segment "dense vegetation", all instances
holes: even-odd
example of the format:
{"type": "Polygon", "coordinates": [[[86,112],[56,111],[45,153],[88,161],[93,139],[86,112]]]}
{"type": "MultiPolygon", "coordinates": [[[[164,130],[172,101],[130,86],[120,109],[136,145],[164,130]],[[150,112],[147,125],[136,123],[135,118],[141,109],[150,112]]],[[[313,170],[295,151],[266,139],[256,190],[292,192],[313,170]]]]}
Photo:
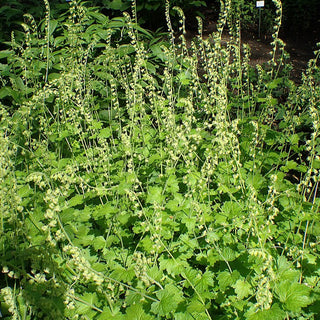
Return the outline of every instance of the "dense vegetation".
{"type": "Polygon", "coordinates": [[[320,306],[320,226],[318,189],[320,162],[320,87],[319,50],[309,64],[299,86],[290,80],[290,70],[283,42],[278,37],[282,14],[281,1],[274,0],[273,39],[269,62],[263,66],[249,67],[250,48],[240,43],[240,10],[229,1],[223,1],[216,32],[207,40],[202,39],[202,21],[198,18],[198,36],[189,44],[185,38],[185,18],[181,8],[170,8],[167,1],[164,9],[169,34],[147,31],[137,23],[135,1],[130,8],[132,13],[111,19],[83,1],[71,0],[63,13],[53,17],[45,0],[44,20],[39,22],[26,13],[22,33],[12,33],[11,40],[0,54],[0,259],[1,263],[0,288],[1,311],[4,319],[184,319],[260,319],[318,319],[320,306]],[[227,25],[231,40],[226,44],[221,41],[222,32],[227,25]],[[176,25],[171,19],[170,13],[175,12],[176,25]]]}
{"type": "MultiPolygon", "coordinates": [[[[319,18],[320,4],[319,0],[283,0],[281,36],[288,38],[296,37],[303,40],[315,38],[320,42],[320,22],[319,18]]],[[[24,20],[23,15],[28,12],[39,22],[43,18],[46,10],[43,1],[33,0],[7,0],[0,8],[0,43],[10,39],[10,31],[13,29],[23,31],[20,25],[24,20]]],[[[157,30],[157,28],[165,28],[166,23],[164,15],[165,7],[165,0],[138,0],[136,6],[136,10],[138,14],[138,21],[140,25],[153,30],[157,30]]],[[[211,9],[217,19],[225,1],[215,0],[170,0],[171,7],[176,6],[181,7],[187,17],[187,26],[190,30],[197,25],[195,17],[198,15],[205,19],[205,9],[211,9]]],[[[256,30],[258,22],[258,11],[256,8],[256,1],[238,0],[230,0],[233,10],[237,12],[238,18],[240,18],[242,30],[256,30]]],[[[86,2],[86,7],[94,7],[98,8],[100,12],[110,17],[115,17],[121,15],[123,11],[130,9],[131,4],[131,0],[91,0],[86,2]]],[[[273,32],[273,21],[276,15],[276,7],[272,1],[265,1],[265,7],[263,7],[261,28],[264,34],[270,36],[273,32]]],[[[51,15],[56,18],[65,13],[68,8],[68,0],[50,0],[51,15]]],[[[171,11],[171,15],[176,18],[177,14],[171,11]]],[[[173,19],[173,24],[176,26],[177,19],[173,19]]]]}

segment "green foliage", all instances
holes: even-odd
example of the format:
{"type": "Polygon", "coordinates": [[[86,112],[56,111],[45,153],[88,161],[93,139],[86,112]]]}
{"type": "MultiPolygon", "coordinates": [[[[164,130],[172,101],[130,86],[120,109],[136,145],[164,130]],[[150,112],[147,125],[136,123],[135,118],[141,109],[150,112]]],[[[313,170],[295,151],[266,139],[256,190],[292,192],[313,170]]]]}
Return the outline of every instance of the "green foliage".
{"type": "MultiPolygon", "coordinates": [[[[278,37],[280,17],[275,21],[271,57],[268,64],[254,68],[249,67],[249,48],[240,48],[238,28],[228,28],[232,39],[224,47],[221,40],[222,30],[236,17],[228,5],[222,10],[217,31],[207,41],[198,36],[187,44],[184,34],[184,17],[181,9],[176,9],[180,22],[181,35],[177,39],[172,30],[168,4],[165,11],[170,32],[166,40],[141,27],[128,13],[111,19],[80,1],[71,1],[66,12],[55,19],[46,0],[45,19],[38,23],[28,15],[21,38],[13,36],[6,49],[0,52],[0,211],[1,311],[4,319],[222,319],[316,319],[319,305],[319,239],[320,235],[318,186],[319,164],[319,51],[311,61],[299,87],[291,81],[285,59],[284,45],[278,37]]],[[[274,0],[277,14],[281,14],[281,4],[274,0]]]]}

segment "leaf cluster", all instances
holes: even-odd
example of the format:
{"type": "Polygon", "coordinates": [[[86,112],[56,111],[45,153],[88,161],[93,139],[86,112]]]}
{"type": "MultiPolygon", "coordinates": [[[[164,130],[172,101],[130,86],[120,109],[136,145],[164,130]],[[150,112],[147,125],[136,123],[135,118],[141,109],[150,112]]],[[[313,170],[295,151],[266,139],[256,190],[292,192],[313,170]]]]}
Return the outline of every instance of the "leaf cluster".
{"type": "MultiPolygon", "coordinates": [[[[0,169],[0,211],[1,309],[4,319],[198,319],[316,319],[319,302],[319,203],[318,192],[319,170],[319,81],[318,52],[303,77],[300,87],[291,82],[282,41],[274,35],[274,53],[266,66],[249,67],[249,48],[241,47],[235,29],[230,29],[231,41],[224,46],[220,36],[233,13],[227,9],[221,12],[219,30],[206,41],[200,35],[188,45],[184,36],[183,13],[178,8],[180,37],[176,38],[172,28],[167,40],[140,27],[129,14],[111,19],[81,2],[71,1],[65,14],[53,20],[48,3],[45,19],[39,24],[31,22],[24,26],[24,37],[12,40],[6,50],[0,51],[0,169]]],[[[171,17],[167,15],[169,30],[171,17]]]]}

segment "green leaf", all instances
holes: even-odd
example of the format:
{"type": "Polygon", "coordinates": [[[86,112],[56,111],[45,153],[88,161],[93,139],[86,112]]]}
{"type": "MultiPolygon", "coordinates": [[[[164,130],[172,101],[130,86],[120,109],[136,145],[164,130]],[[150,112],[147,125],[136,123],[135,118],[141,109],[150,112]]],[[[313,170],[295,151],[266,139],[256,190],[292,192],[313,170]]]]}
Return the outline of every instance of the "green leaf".
{"type": "Polygon", "coordinates": [[[84,199],[82,195],[77,195],[73,197],[69,200],[68,201],[69,207],[74,207],[83,203],[84,201],[84,199]]]}
{"type": "Polygon", "coordinates": [[[167,316],[171,313],[175,312],[178,306],[178,304],[184,300],[182,291],[172,284],[168,284],[170,285],[166,285],[164,289],[157,292],[156,295],[159,300],[159,301],[152,303],[151,307],[151,311],[158,316],[167,316]]]}
{"type": "Polygon", "coordinates": [[[122,281],[127,283],[131,281],[132,281],[135,276],[135,272],[134,272],[133,268],[126,269],[120,266],[119,265],[111,274],[111,278],[113,278],[119,281],[122,281]]]}
{"type": "Polygon", "coordinates": [[[254,314],[250,315],[248,315],[247,319],[250,320],[283,320],[286,316],[286,312],[285,312],[280,308],[278,304],[273,304],[271,308],[270,309],[256,312],[254,314]]]}
{"type": "Polygon", "coordinates": [[[3,50],[1,51],[0,52],[0,59],[7,58],[7,57],[11,57],[14,53],[14,51],[12,50],[3,50]]]}
{"type": "MultiPolygon", "coordinates": [[[[171,259],[162,259],[160,262],[160,269],[162,270],[166,270],[168,274],[174,275],[174,276],[179,274],[183,272],[184,268],[183,269],[182,261],[179,261],[171,259]]],[[[186,264],[186,263],[187,262],[183,263],[186,264]]]]}
{"type": "Polygon", "coordinates": [[[304,253],[304,260],[305,260],[310,264],[316,265],[316,263],[318,256],[316,255],[314,255],[310,253],[305,252],[307,253],[304,253]]]}
{"type": "Polygon", "coordinates": [[[235,292],[236,293],[239,300],[241,300],[245,298],[251,294],[252,290],[251,291],[251,286],[247,281],[239,279],[235,284],[234,286],[235,292]]]}
{"type": "Polygon", "coordinates": [[[80,229],[80,230],[77,234],[79,238],[79,240],[75,241],[76,245],[78,243],[84,246],[87,246],[92,245],[92,240],[93,242],[94,236],[92,235],[87,235],[87,233],[83,232],[84,231],[80,229]]]}
{"type": "Polygon", "coordinates": [[[61,141],[68,137],[72,136],[72,132],[68,130],[64,130],[60,132],[59,133],[59,138],[56,139],[59,141],[61,141]]]}
{"type": "Polygon", "coordinates": [[[2,87],[0,90],[0,99],[2,99],[8,96],[12,96],[12,98],[14,94],[14,90],[11,88],[7,86],[6,87],[2,87]]]}
{"type": "Polygon", "coordinates": [[[267,88],[269,89],[273,89],[277,88],[280,83],[283,83],[283,78],[277,78],[275,79],[266,85],[267,88]]]}
{"type": "Polygon", "coordinates": [[[161,270],[156,266],[154,266],[152,267],[147,270],[147,275],[154,280],[159,281],[157,282],[161,282],[161,281],[163,274],[161,270]]]}
{"type": "Polygon", "coordinates": [[[182,210],[182,204],[183,204],[185,199],[181,194],[177,193],[176,193],[173,200],[169,200],[166,204],[166,208],[167,208],[173,212],[177,212],[182,210]]]}
{"type": "Polygon", "coordinates": [[[232,201],[226,201],[223,205],[221,209],[225,213],[228,218],[232,218],[236,216],[240,216],[242,209],[240,205],[236,202],[232,201]]]}
{"type": "Polygon", "coordinates": [[[115,0],[111,1],[107,1],[110,3],[107,5],[107,9],[108,8],[112,10],[116,10],[123,11],[129,8],[130,6],[130,4],[126,3],[121,0],[115,0]]]}
{"type": "MultiPolygon", "coordinates": [[[[186,312],[188,313],[184,312],[179,312],[174,314],[174,320],[192,320],[196,319],[199,320],[203,320],[199,318],[192,315],[190,314],[192,313],[186,312]]],[[[204,318],[207,320],[208,318],[209,317],[204,318]]]]}
{"type": "Polygon", "coordinates": [[[116,111],[112,109],[103,109],[105,110],[101,110],[97,113],[99,114],[99,119],[102,121],[109,121],[114,119],[116,115],[116,111]]]}
{"type": "Polygon", "coordinates": [[[193,297],[193,298],[189,304],[187,308],[187,309],[190,313],[194,313],[195,312],[200,313],[204,311],[206,309],[204,304],[200,301],[199,301],[198,297],[193,297]]]}
{"type": "Polygon", "coordinates": [[[128,320],[150,320],[154,319],[153,317],[145,313],[145,312],[141,304],[134,304],[132,305],[126,309],[126,315],[125,319],[128,320]]]}
{"type": "Polygon", "coordinates": [[[58,79],[62,76],[61,75],[60,73],[50,73],[48,77],[49,82],[53,81],[54,80],[58,79]]]}
{"type": "Polygon", "coordinates": [[[26,185],[22,186],[24,187],[19,188],[17,194],[22,198],[28,197],[29,195],[33,194],[33,191],[28,184],[26,185]]]}
{"type": "MultiPolygon", "coordinates": [[[[78,306],[76,310],[78,314],[87,314],[89,317],[89,315],[93,310],[94,307],[98,300],[97,295],[96,293],[86,293],[82,296],[80,296],[78,302],[77,300],[77,304],[78,306]]],[[[97,313],[95,312],[94,312],[93,315],[97,313]]]]}
{"type": "Polygon", "coordinates": [[[180,241],[180,245],[184,247],[184,249],[196,249],[194,248],[198,247],[198,241],[195,239],[190,239],[188,235],[187,234],[183,234],[179,237],[180,241]]]}
{"type": "Polygon", "coordinates": [[[281,170],[284,172],[288,172],[290,170],[296,169],[298,165],[295,161],[290,160],[288,161],[287,161],[285,166],[281,167],[281,170]]]}
{"type": "Polygon", "coordinates": [[[101,13],[97,12],[90,11],[88,10],[87,14],[92,17],[96,19],[99,23],[103,24],[109,21],[109,17],[101,13]]]}
{"type": "Polygon", "coordinates": [[[192,314],[188,312],[183,312],[175,313],[174,316],[174,320],[208,320],[208,316],[206,312],[204,311],[202,312],[193,312],[192,314]]]}
{"type": "Polygon", "coordinates": [[[106,219],[113,215],[117,212],[117,209],[110,203],[105,203],[107,204],[100,205],[95,206],[92,212],[92,217],[97,220],[103,217],[106,219]]]}
{"type": "Polygon", "coordinates": [[[284,303],[287,310],[295,312],[300,312],[302,308],[307,307],[312,301],[310,297],[310,293],[311,289],[305,285],[297,282],[291,282],[290,280],[286,280],[277,285],[275,291],[281,302],[284,303]]]}
{"type": "Polygon", "coordinates": [[[286,257],[282,256],[280,256],[277,260],[277,278],[281,281],[288,280],[293,282],[297,282],[299,280],[300,272],[297,270],[293,269],[293,267],[291,263],[287,261],[286,257]]]}
{"type": "Polygon", "coordinates": [[[93,246],[95,250],[103,249],[105,247],[106,243],[105,239],[103,238],[105,237],[99,236],[97,237],[95,237],[93,242],[93,246]]]}
{"type": "Polygon", "coordinates": [[[109,138],[111,135],[111,130],[108,126],[108,128],[105,128],[101,130],[100,131],[98,135],[99,138],[109,138]]]}
{"type": "Polygon", "coordinates": [[[218,282],[220,291],[224,292],[227,287],[231,286],[236,283],[240,276],[240,273],[236,270],[231,273],[227,271],[225,271],[221,272],[217,277],[218,282]]]}
{"type": "Polygon", "coordinates": [[[222,249],[222,253],[221,255],[224,260],[229,261],[234,261],[240,254],[240,253],[234,250],[229,247],[225,247],[222,249]]]}
{"type": "Polygon", "coordinates": [[[164,197],[162,194],[162,188],[158,187],[149,187],[146,201],[148,203],[154,204],[155,203],[160,204],[164,201],[164,197]]]}
{"type": "Polygon", "coordinates": [[[51,36],[55,30],[58,24],[58,22],[59,21],[55,20],[50,19],[49,24],[49,35],[51,36]]]}
{"type": "Polygon", "coordinates": [[[164,61],[168,60],[168,58],[164,51],[161,47],[161,45],[157,44],[155,44],[150,47],[150,48],[154,56],[155,56],[160,59],[160,60],[164,62],[164,61]]]}
{"type": "Polygon", "coordinates": [[[112,19],[108,24],[108,28],[120,28],[125,27],[126,23],[124,17],[116,17],[112,19]]]}
{"type": "Polygon", "coordinates": [[[294,145],[298,145],[298,144],[300,140],[299,136],[298,134],[294,134],[289,136],[288,137],[288,138],[290,142],[290,144],[294,145]]]}
{"type": "Polygon", "coordinates": [[[154,38],[153,37],[151,33],[146,29],[142,28],[139,24],[134,23],[133,25],[134,29],[135,29],[140,32],[150,40],[154,38]]]}
{"type": "Polygon", "coordinates": [[[150,73],[153,75],[155,75],[157,71],[157,65],[154,64],[150,62],[148,62],[146,63],[147,69],[149,72],[150,73]]]}
{"type": "Polygon", "coordinates": [[[207,298],[210,299],[214,298],[214,294],[213,290],[214,284],[213,278],[214,280],[214,275],[212,272],[208,271],[207,271],[201,275],[200,278],[196,279],[195,281],[191,280],[194,284],[195,282],[195,287],[198,293],[200,293],[203,298],[207,298]]]}
{"type": "Polygon", "coordinates": [[[167,191],[168,191],[174,194],[178,192],[179,190],[179,184],[175,175],[170,175],[167,181],[167,191]]]}
{"type": "Polygon", "coordinates": [[[110,307],[104,307],[103,310],[103,312],[98,315],[97,319],[100,320],[126,320],[125,315],[123,315],[120,311],[118,307],[113,307],[112,311],[108,308],[110,307]]]}
{"type": "MultiPolygon", "coordinates": [[[[182,85],[188,85],[190,83],[191,79],[190,80],[191,75],[189,71],[185,71],[181,72],[178,76],[179,80],[182,85]]],[[[182,100],[181,98],[180,100],[182,100]]]]}
{"type": "Polygon", "coordinates": [[[66,167],[71,161],[71,159],[69,158],[63,158],[58,161],[58,166],[57,166],[60,170],[66,167]]]}
{"type": "MultiPolygon", "coordinates": [[[[106,72],[102,72],[96,71],[95,74],[97,77],[103,80],[110,80],[115,78],[111,75],[112,74],[106,72]]],[[[97,82],[94,82],[94,84],[97,84],[97,82]]]]}
{"type": "Polygon", "coordinates": [[[123,57],[132,53],[136,50],[132,45],[124,44],[122,45],[117,48],[117,52],[119,56],[119,57],[123,57]]]}

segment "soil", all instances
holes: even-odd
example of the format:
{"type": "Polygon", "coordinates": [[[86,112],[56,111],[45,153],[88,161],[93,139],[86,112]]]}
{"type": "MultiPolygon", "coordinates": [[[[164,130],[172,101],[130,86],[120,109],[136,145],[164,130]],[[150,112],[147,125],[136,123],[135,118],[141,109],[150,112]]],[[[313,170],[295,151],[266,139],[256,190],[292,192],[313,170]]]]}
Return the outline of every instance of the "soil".
{"type": "MultiPolygon", "coordinates": [[[[302,73],[306,70],[308,62],[311,59],[315,57],[313,52],[316,48],[316,44],[317,40],[314,34],[304,35],[290,35],[288,32],[284,33],[280,31],[280,37],[286,45],[285,50],[289,55],[289,62],[292,66],[292,70],[290,75],[292,80],[298,84],[301,83],[301,79],[302,73]]],[[[270,54],[272,47],[270,44],[272,40],[271,36],[262,36],[258,37],[258,30],[241,30],[241,42],[249,45],[251,50],[251,56],[250,63],[253,67],[258,64],[262,65],[270,60],[270,54]]],[[[216,15],[208,9],[203,14],[205,17],[203,29],[203,36],[206,40],[216,29],[216,15]]],[[[187,30],[187,39],[191,40],[195,36],[197,35],[197,31],[192,30],[187,30]]],[[[229,40],[229,35],[227,31],[224,31],[222,38],[225,42],[229,40]]]]}

